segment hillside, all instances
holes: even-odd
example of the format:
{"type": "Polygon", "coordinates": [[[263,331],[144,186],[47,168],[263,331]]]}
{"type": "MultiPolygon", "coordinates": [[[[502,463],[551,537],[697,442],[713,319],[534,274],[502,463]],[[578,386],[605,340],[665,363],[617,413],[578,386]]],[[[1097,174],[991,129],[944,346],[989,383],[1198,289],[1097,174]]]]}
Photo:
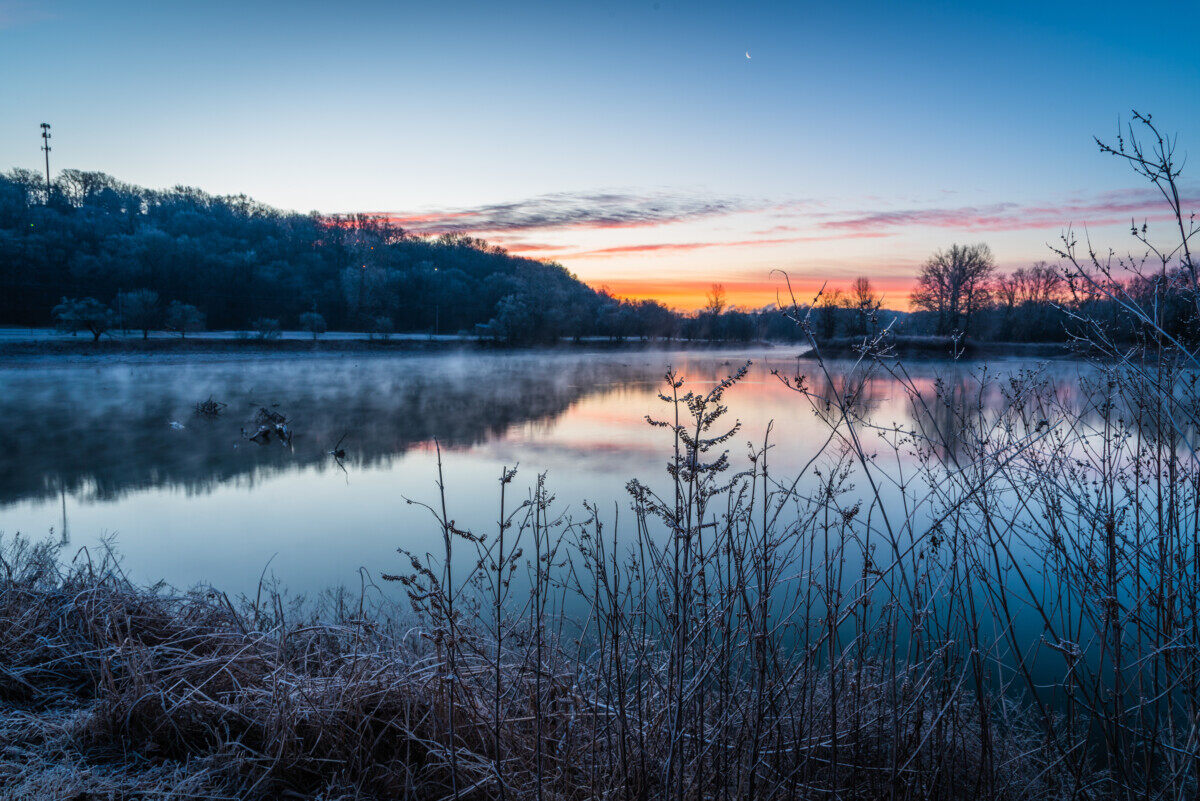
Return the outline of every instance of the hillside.
{"type": "Polygon", "coordinates": [[[47,203],[45,180],[32,171],[15,170],[0,176],[0,324],[45,325],[62,297],[92,298],[118,309],[121,294],[143,289],[157,294],[151,314],[173,301],[197,307],[210,328],[250,328],[256,319],[269,318],[294,327],[303,313],[316,311],[332,329],[457,332],[490,322],[527,338],[595,333],[609,308],[622,305],[582,284],[561,265],[516,257],[481,240],[456,235],[432,239],[415,237],[380,218],[368,216],[336,217],[281,211],[244,196],[218,197],[188,186],[156,191],[128,184],[102,173],[68,170],[59,174],[47,203]]]}

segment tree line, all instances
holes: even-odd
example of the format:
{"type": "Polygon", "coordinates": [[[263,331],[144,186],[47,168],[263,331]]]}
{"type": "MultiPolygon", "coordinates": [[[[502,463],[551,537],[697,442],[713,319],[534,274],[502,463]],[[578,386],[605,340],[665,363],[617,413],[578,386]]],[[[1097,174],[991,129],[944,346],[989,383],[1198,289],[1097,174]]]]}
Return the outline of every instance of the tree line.
{"type": "Polygon", "coordinates": [[[328,329],[363,331],[384,336],[392,332],[475,333],[513,344],[598,336],[616,339],[680,336],[749,339],[759,336],[765,324],[758,316],[721,307],[717,312],[685,317],[651,300],[627,301],[587,286],[559,264],[515,256],[480,239],[458,235],[416,237],[381,216],[300,214],[275,209],[245,196],[215,196],[188,186],[156,191],[124,183],[104,173],[64,169],[48,188],[36,172],[16,169],[0,176],[0,324],[39,326],[52,322],[69,331],[87,331],[97,338],[117,327],[135,331],[169,330],[182,336],[205,328],[253,331],[268,339],[284,328],[300,328],[318,336],[328,329]]]}
{"type": "Polygon", "coordinates": [[[932,254],[921,266],[909,300],[910,314],[884,311],[884,299],[867,278],[858,278],[847,288],[825,285],[808,304],[796,304],[789,316],[807,321],[806,330],[819,340],[872,336],[885,329],[895,334],[953,337],[983,341],[1061,342],[1095,335],[1099,329],[1112,342],[1134,343],[1150,335],[1144,322],[1148,317],[1178,342],[1196,342],[1200,337],[1197,327],[1195,293],[1187,271],[1168,262],[1151,269],[1126,261],[1120,269],[1086,274],[1073,263],[1060,264],[1038,261],[1006,273],[999,270],[988,244],[953,245],[932,254]]]}
{"type": "Polygon", "coordinates": [[[183,336],[206,328],[248,331],[269,339],[285,327],[307,330],[315,337],[332,328],[386,336],[392,332],[471,333],[514,344],[585,338],[795,341],[807,335],[794,321],[804,314],[817,338],[868,335],[891,325],[895,331],[998,340],[1061,341],[1071,337],[1076,318],[1105,321],[1118,341],[1139,336],[1127,305],[1153,310],[1168,332],[1190,338],[1195,317],[1186,282],[1169,270],[1113,282],[1121,300],[1096,289],[1095,282],[1044,262],[1000,275],[988,245],[953,245],[932,255],[923,265],[911,298],[912,314],[888,311],[868,278],[858,278],[847,288],[825,287],[811,303],[747,310],[730,307],[718,284],[700,311],[683,315],[651,300],[624,300],[585,285],[561,265],[515,256],[482,240],[462,235],[415,237],[382,216],[301,214],[274,209],[245,196],[214,196],[189,186],[157,191],[127,184],[103,173],[64,169],[48,189],[37,172],[18,169],[0,175],[0,324],[40,326],[51,323],[98,338],[116,327],[143,333],[162,329],[183,336]]]}
{"type": "Polygon", "coordinates": [[[1154,269],[1143,264],[1124,262],[1121,271],[1107,270],[1091,275],[1069,261],[1062,265],[1040,261],[1007,273],[1000,272],[987,244],[957,245],[933,253],[922,266],[910,300],[914,312],[906,327],[909,332],[1001,341],[1059,342],[1094,334],[1098,326],[1112,342],[1134,342],[1149,335],[1144,320],[1153,319],[1160,328],[1179,342],[1195,342],[1197,337],[1194,291],[1186,271],[1166,259],[1154,269]]]}

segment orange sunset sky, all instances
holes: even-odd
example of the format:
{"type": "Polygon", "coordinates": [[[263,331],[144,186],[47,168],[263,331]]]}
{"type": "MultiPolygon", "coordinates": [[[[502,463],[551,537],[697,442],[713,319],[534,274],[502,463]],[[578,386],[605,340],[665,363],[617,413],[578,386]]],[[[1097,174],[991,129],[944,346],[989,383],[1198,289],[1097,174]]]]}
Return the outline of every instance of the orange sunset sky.
{"type": "Polygon", "coordinates": [[[844,288],[857,276],[868,276],[890,309],[907,309],[910,290],[922,261],[934,250],[956,242],[987,242],[993,247],[1000,270],[1011,270],[1038,260],[1054,260],[1051,250],[1068,226],[1119,243],[1127,241],[1129,220],[1165,221],[1159,196],[1150,189],[1129,188],[1093,193],[1076,193],[1034,203],[1003,203],[892,208],[885,200],[875,208],[856,208],[843,201],[758,201],[742,197],[715,197],[663,192],[641,194],[631,192],[557,193],[516,202],[415,213],[387,213],[395,223],[417,234],[461,233],[481,237],[518,255],[560,262],[590,285],[627,298],[653,298],[677,309],[692,310],[702,305],[714,282],[722,284],[731,303],[749,308],[789,300],[789,288],[799,302],[810,301],[823,284],[844,288]]]}

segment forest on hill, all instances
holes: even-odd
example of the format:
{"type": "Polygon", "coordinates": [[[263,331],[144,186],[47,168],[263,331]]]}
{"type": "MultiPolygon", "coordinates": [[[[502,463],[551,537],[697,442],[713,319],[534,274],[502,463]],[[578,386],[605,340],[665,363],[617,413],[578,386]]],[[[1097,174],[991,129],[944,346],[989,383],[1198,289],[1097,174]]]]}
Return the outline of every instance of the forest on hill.
{"type": "Polygon", "coordinates": [[[489,324],[502,336],[507,326],[519,338],[597,334],[621,325],[634,332],[672,315],[658,304],[627,304],[591,289],[559,265],[513,256],[480,240],[458,235],[429,239],[412,236],[381,218],[369,216],[334,217],[281,211],[244,196],[218,197],[187,186],[161,191],[129,185],[103,173],[64,170],[54,182],[48,198],[45,181],[33,171],[15,170],[0,176],[0,324],[47,325],[53,308],[65,298],[90,298],[116,312],[139,318],[127,327],[164,327],[171,304],[195,309],[190,326],[247,330],[263,319],[299,327],[302,315],[317,314],[330,329],[458,332],[489,324]]]}

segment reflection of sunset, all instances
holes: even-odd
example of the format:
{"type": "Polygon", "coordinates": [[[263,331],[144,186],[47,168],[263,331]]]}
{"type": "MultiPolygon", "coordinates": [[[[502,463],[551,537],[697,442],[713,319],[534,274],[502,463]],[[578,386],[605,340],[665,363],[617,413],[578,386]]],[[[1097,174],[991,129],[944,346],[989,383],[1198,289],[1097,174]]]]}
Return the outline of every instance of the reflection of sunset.
{"type": "MultiPolygon", "coordinates": [[[[824,412],[821,398],[855,396],[851,407],[860,439],[867,452],[889,451],[879,433],[892,429],[915,430],[952,448],[964,426],[975,426],[1006,405],[995,375],[1011,375],[1022,363],[1010,362],[997,367],[981,396],[979,364],[919,363],[906,367],[907,387],[919,394],[918,404],[893,376],[879,368],[847,374],[848,363],[830,362],[828,375],[813,361],[792,359],[782,347],[778,353],[755,353],[748,376],[728,390],[723,401],[729,410],[713,431],[724,431],[741,422],[740,432],[726,444],[736,470],[750,448],[759,447],[770,423],[773,463],[783,474],[801,468],[829,438],[833,426],[846,430],[836,411],[832,417],[824,412]],[[793,380],[799,371],[810,397],[789,388],[772,371],[793,380]]],[[[555,475],[569,474],[587,465],[629,477],[657,480],[671,453],[671,431],[649,427],[645,418],[670,419],[670,405],[658,399],[664,385],[643,373],[640,379],[601,390],[578,399],[558,417],[515,425],[484,450],[495,455],[523,452],[527,460],[555,469],[555,475]]],[[[742,364],[744,354],[719,355],[669,354],[685,382],[679,393],[704,393],[742,364]]],[[[1079,402],[1077,385],[1067,380],[1051,383],[1059,400],[1068,406],[1079,402]]],[[[836,445],[824,455],[832,459],[838,450],[836,445]]]]}
{"type": "MultiPolygon", "coordinates": [[[[512,427],[492,449],[502,451],[515,447],[537,454],[538,463],[572,465],[612,462],[613,469],[628,469],[628,464],[643,464],[641,478],[655,478],[670,456],[671,432],[650,427],[645,418],[668,419],[671,407],[658,398],[663,383],[644,379],[616,389],[588,395],[572,404],[562,415],[541,427],[529,422],[512,427]]],[[[741,431],[727,444],[732,458],[739,464],[750,443],[758,447],[770,422],[776,463],[782,469],[794,469],[808,460],[829,432],[829,423],[814,412],[810,401],[770,373],[773,368],[790,377],[796,373],[797,361],[782,353],[755,356],[748,377],[728,390],[724,402],[729,411],[715,428],[725,430],[741,422],[741,431]]],[[[887,376],[874,376],[863,385],[858,408],[878,423],[912,425],[911,410],[906,395],[896,382],[887,376]]],[[[741,354],[717,357],[694,354],[673,354],[677,359],[675,366],[686,381],[679,394],[705,392],[743,363],[741,354]]],[[[828,391],[827,383],[812,362],[799,362],[800,371],[808,375],[808,388],[821,395],[828,391]]],[[[915,382],[922,392],[932,393],[933,376],[922,376],[915,382]]]]}
{"type": "MultiPolygon", "coordinates": [[[[664,490],[672,447],[670,430],[649,427],[644,417],[672,418],[671,408],[657,397],[668,364],[687,380],[682,391],[704,392],[751,358],[750,372],[724,396],[729,411],[713,430],[743,427],[727,444],[733,472],[747,467],[747,450],[760,447],[770,422],[773,474],[791,478],[823,447],[836,420],[770,373],[805,374],[807,389],[822,396],[832,385],[844,393],[848,362],[830,362],[831,380],[813,362],[796,359],[796,346],[751,350],[540,351],[482,355],[256,362],[249,382],[245,364],[229,361],[146,370],[118,364],[6,375],[11,391],[0,398],[0,423],[15,436],[12,462],[22,468],[0,474],[0,499],[7,528],[41,532],[62,516],[63,492],[72,529],[80,537],[119,530],[123,554],[139,573],[187,583],[217,578],[235,588],[253,588],[267,559],[298,587],[324,587],[365,563],[386,564],[398,544],[416,545],[432,535],[425,509],[404,504],[403,497],[426,502],[436,497],[437,460],[432,442],[440,442],[449,506],[458,522],[485,531],[494,525],[500,468],[520,466],[512,497],[522,499],[542,471],[560,506],[577,511],[585,500],[627,509],[630,478],[664,490]],[[253,402],[279,397],[298,431],[293,449],[237,447],[240,413],[186,431],[186,447],[164,419],[186,419],[196,398],[212,392],[236,409],[253,409],[253,402]],[[344,474],[327,452],[347,431],[344,474]],[[238,554],[237,560],[214,559],[214,553],[238,554]],[[31,405],[51,413],[32,415],[31,405]]],[[[896,381],[877,369],[859,390],[854,412],[882,426],[913,427],[914,409],[896,381]]],[[[908,366],[913,384],[934,406],[935,380],[970,408],[979,389],[970,366],[931,361],[908,366]]],[[[947,440],[976,420],[950,414],[933,421],[947,440]]],[[[867,449],[884,447],[876,433],[860,428],[867,449]]],[[[1074,385],[1067,375],[1055,375],[1059,393],[1074,385]]],[[[992,410],[1002,402],[993,391],[983,402],[992,410]]],[[[819,463],[837,458],[836,440],[819,463]]]]}

